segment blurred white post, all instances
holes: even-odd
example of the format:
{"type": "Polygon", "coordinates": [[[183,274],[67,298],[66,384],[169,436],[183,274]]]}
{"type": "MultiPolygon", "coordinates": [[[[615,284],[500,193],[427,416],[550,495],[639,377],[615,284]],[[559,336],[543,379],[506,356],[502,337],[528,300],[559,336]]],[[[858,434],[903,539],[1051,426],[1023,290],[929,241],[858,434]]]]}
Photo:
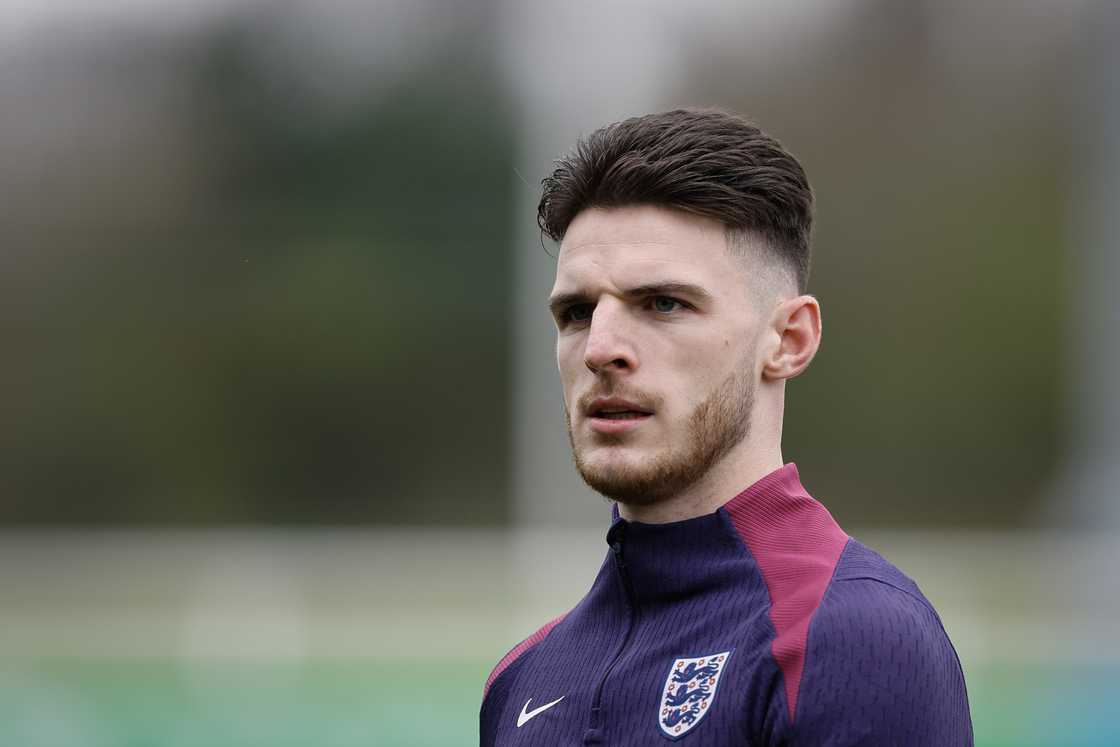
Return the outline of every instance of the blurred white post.
{"type": "Polygon", "coordinates": [[[1120,305],[1117,301],[1117,289],[1120,285],[1120,151],[1120,83],[1116,77],[1120,66],[1120,4],[1107,0],[1100,0],[1084,17],[1081,67],[1075,71],[1082,82],[1069,120],[1075,145],[1071,215],[1071,258],[1068,289],[1072,304],[1068,329],[1070,344],[1067,397],[1069,426],[1068,453],[1051,495],[1047,521],[1080,528],[1106,530],[1120,528],[1120,305]]]}

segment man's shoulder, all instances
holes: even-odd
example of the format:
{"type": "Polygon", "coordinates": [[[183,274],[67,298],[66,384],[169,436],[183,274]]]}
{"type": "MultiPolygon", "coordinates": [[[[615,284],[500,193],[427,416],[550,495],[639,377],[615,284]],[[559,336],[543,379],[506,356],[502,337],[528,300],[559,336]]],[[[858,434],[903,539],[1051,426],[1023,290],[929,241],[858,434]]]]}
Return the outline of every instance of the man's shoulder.
{"type": "Polygon", "coordinates": [[[910,608],[912,602],[917,602],[936,616],[933,606],[921,591],[916,582],[883,556],[854,538],[849,538],[837,564],[829,591],[837,590],[832,596],[839,597],[835,601],[845,606],[853,594],[858,594],[862,588],[868,593],[877,592],[881,602],[893,607],[910,608]]]}
{"type": "Polygon", "coordinates": [[[849,681],[853,671],[882,686],[905,690],[934,682],[963,684],[959,660],[937,612],[913,580],[878,553],[853,539],[845,549],[830,585],[811,623],[808,639],[806,675],[810,679],[833,679],[849,681]]]}
{"type": "Polygon", "coordinates": [[[483,697],[485,699],[493,685],[504,672],[546,638],[553,629],[564,620],[568,613],[564,613],[548,621],[527,637],[522,640],[505,654],[497,663],[487,678],[484,686],[483,697]]]}
{"type": "Polygon", "coordinates": [[[935,609],[912,580],[886,559],[855,540],[851,540],[809,629],[804,677],[801,686],[797,715],[798,730],[807,738],[813,734],[842,734],[853,743],[871,739],[918,745],[959,745],[972,743],[967,694],[959,659],[935,609]]]}

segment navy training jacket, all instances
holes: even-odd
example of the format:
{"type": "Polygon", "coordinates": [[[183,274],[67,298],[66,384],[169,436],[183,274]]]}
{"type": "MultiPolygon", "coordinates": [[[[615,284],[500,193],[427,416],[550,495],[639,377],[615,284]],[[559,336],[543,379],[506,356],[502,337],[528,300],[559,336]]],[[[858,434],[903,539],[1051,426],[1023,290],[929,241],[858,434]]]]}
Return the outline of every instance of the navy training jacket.
{"type": "Polygon", "coordinates": [[[737,746],[842,747],[856,746],[957,747],[974,743],[964,678],[954,649],[934,609],[912,580],[876,553],[845,534],[824,507],[805,491],[792,462],[753,484],[714,513],[670,524],[647,524],[615,518],[606,536],[610,549],[589,593],[568,613],[548,623],[504,656],[487,679],[480,715],[481,746],[656,745],[676,741],[709,747],[737,746]]]}

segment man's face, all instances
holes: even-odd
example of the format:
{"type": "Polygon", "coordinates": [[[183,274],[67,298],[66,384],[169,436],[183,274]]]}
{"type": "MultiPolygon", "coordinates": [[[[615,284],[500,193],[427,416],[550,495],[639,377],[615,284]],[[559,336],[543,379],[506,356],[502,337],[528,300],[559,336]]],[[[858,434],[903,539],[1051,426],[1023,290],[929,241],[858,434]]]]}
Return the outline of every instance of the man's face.
{"type": "Polygon", "coordinates": [[[585,481],[595,490],[624,504],[647,505],[690,488],[743,442],[748,433],[758,367],[754,354],[762,321],[745,260],[728,253],[724,228],[717,221],[662,207],[634,206],[622,208],[584,210],[573,220],[562,242],[550,304],[557,327],[557,360],[564,393],[568,429],[577,468],[585,481]]]}

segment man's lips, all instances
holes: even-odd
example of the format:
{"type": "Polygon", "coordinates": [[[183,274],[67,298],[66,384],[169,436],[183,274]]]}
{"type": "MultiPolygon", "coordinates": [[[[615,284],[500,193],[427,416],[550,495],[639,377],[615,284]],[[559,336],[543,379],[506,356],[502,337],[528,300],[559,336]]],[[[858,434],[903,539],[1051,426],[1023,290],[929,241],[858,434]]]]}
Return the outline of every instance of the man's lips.
{"type": "Polygon", "coordinates": [[[631,413],[641,415],[652,415],[652,410],[620,397],[601,397],[592,400],[585,408],[585,412],[592,417],[608,417],[614,415],[631,413]]]}
{"type": "Polygon", "coordinates": [[[605,416],[590,416],[587,421],[592,430],[599,433],[610,434],[622,433],[636,428],[653,417],[651,414],[632,413],[626,416],[609,417],[605,416]]]}
{"type": "Polygon", "coordinates": [[[613,397],[594,399],[585,409],[589,424],[592,430],[603,433],[617,433],[633,429],[653,416],[652,411],[623,398],[613,397]]]}

